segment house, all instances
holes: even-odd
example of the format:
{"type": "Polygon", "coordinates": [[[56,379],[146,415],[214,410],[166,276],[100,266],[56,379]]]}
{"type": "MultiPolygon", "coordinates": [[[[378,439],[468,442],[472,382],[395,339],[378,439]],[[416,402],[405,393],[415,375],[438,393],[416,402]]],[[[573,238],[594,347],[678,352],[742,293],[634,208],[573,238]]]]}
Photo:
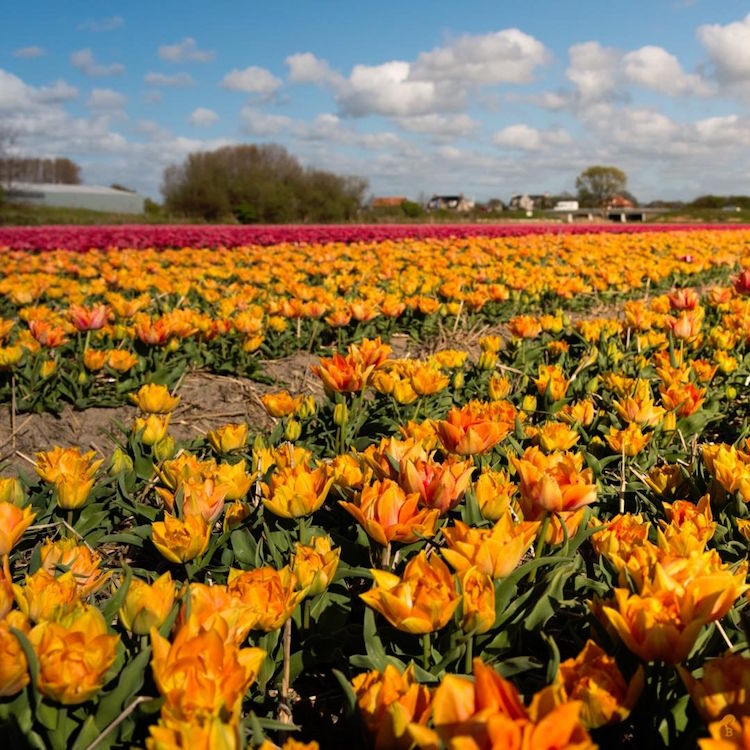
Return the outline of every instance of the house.
{"type": "Polygon", "coordinates": [[[400,196],[386,196],[382,197],[377,197],[372,199],[372,208],[376,209],[379,208],[385,208],[400,207],[403,203],[407,201],[407,198],[400,196]]]}
{"type": "Polygon", "coordinates": [[[532,197],[527,194],[520,195],[514,195],[509,202],[509,210],[514,211],[533,211],[535,204],[535,202],[532,197]]]}
{"type": "Polygon", "coordinates": [[[57,184],[13,182],[6,192],[7,201],[43,206],[85,209],[97,211],[130,214],[143,214],[145,198],[137,193],[101,186],[78,184],[57,184]]]}
{"type": "Polygon", "coordinates": [[[621,195],[615,195],[610,199],[608,203],[607,208],[611,209],[626,208],[635,208],[635,203],[631,200],[621,195]]]}
{"type": "Polygon", "coordinates": [[[427,203],[427,210],[448,210],[460,212],[467,212],[473,209],[475,205],[474,201],[468,200],[462,195],[442,195],[444,196],[433,195],[427,203]]]}

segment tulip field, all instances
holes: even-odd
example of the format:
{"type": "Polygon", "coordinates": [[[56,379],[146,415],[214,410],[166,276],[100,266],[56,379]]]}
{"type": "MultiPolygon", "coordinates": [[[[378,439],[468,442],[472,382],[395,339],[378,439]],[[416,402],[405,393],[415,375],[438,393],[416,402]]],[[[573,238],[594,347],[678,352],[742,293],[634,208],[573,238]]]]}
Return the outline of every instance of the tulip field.
{"type": "Polygon", "coordinates": [[[416,226],[401,227],[56,227],[0,229],[0,444],[0,726],[6,747],[44,750],[306,748],[505,750],[693,748],[727,750],[750,747],[750,586],[747,581],[750,511],[750,227],[416,226]],[[175,428],[184,382],[195,373],[254,382],[263,420],[232,421],[178,435],[175,428]],[[69,441],[19,450],[20,423],[48,415],[70,421],[69,441]],[[114,415],[95,445],[76,443],[75,414],[112,406],[114,415]],[[291,358],[305,365],[302,379],[278,379],[291,358]]]}

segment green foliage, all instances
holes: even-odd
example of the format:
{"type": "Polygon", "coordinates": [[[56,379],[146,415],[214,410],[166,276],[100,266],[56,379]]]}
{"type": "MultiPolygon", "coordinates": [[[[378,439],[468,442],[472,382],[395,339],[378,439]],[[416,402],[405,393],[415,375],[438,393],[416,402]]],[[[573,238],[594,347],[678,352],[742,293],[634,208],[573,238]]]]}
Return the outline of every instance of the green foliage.
{"type": "Polygon", "coordinates": [[[625,191],[627,184],[627,174],[617,167],[597,165],[589,167],[578,176],[575,184],[579,202],[583,207],[604,207],[615,196],[625,191]]]}
{"type": "Polygon", "coordinates": [[[165,172],[162,188],[166,210],[182,215],[215,221],[231,215],[240,223],[284,223],[296,221],[319,223],[349,221],[357,216],[367,183],[359,178],[340,176],[326,171],[303,168],[295,157],[278,144],[229,146],[210,152],[190,154],[181,166],[171,166],[165,172]]]}
{"type": "Polygon", "coordinates": [[[408,218],[418,218],[424,215],[423,207],[419,203],[408,200],[402,202],[400,207],[403,214],[408,218]]]}

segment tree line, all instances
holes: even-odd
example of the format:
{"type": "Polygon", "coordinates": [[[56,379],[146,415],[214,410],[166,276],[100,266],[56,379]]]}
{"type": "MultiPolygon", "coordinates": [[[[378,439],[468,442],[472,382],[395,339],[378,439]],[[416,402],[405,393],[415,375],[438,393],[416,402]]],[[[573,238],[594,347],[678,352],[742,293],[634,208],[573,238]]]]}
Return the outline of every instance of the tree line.
{"type": "Polygon", "coordinates": [[[13,157],[5,156],[0,159],[0,184],[6,186],[12,185],[14,182],[68,184],[80,184],[80,167],[74,162],[67,158],[53,158],[13,157]]]}
{"type": "Polygon", "coordinates": [[[172,214],[212,221],[233,217],[242,223],[327,222],[349,221],[357,217],[368,185],[366,180],[302,166],[284,147],[275,144],[223,146],[215,151],[190,153],[181,165],[172,165],[165,170],[162,188],[165,209],[172,214]]]}

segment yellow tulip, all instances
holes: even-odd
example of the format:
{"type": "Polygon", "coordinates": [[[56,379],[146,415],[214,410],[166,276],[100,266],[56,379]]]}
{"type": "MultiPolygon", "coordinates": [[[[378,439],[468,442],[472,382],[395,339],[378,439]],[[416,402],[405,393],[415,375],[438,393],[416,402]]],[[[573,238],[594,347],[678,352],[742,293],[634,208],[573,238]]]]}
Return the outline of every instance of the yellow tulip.
{"type": "Polygon", "coordinates": [[[130,399],[143,412],[147,414],[167,414],[173,411],[178,405],[180,401],[180,397],[172,396],[166,386],[157,384],[150,383],[142,386],[136,394],[131,394],[130,399]]]}
{"type": "Polygon", "coordinates": [[[178,616],[175,628],[180,628],[188,622],[188,612],[192,625],[204,630],[213,629],[216,619],[222,619],[227,627],[227,638],[239,646],[244,641],[251,630],[256,627],[259,617],[247,604],[243,603],[236,593],[230,593],[226,585],[208,585],[200,583],[191,583],[187,589],[178,616]]]}
{"type": "Polygon", "coordinates": [[[299,542],[295,544],[295,551],[291,560],[291,568],[297,579],[298,587],[307,591],[307,595],[314,596],[325,590],[332,581],[339,563],[340,548],[331,549],[331,538],[327,536],[313,536],[309,545],[304,545],[299,542]]]}
{"type": "Polygon", "coordinates": [[[270,486],[263,484],[264,506],[273,513],[284,518],[296,518],[310,515],[321,507],[333,482],[333,477],[327,477],[324,468],[312,470],[303,465],[295,465],[294,467],[278,469],[271,475],[270,486]]]}
{"type": "Polygon", "coordinates": [[[73,573],[80,596],[85,597],[100,590],[109,579],[112,573],[100,570],[102,559],[100,555],[85,544],[79,544],[75,538],[69,537],[59,539],[54,542],[47,538],[41,549],[41,567],[54,576],[58,568],[68,569],[73,573]]]}
{"type": "Polygon", "coordinates": [[[435,553],[429,557],[422,551],[408,562],[401,577],[381,570],[372,569],[375,586],[360,596],[365,602],[383,615],[394,627],[407,632],[424,634],[443,628],[451,618],[458,605],[460,598],[449,570],[435,553]]]}
{"type": "Polygon", "coordinates": [[[258,619],[255,628],[268,632],[279,629],[289,618],[307,593],[307,589],[296,591],[296,577],[290,567],[286,566],[280,570],[269,567],[263,567],[248,571],[230,569],[228,580],[228,591],[250,609],[258,619]]]}
{"type": "Polygon", "coordinates": [[[29,619],[35,622],[46,620],[57,620],[77,609],[81,602],[79,589],[73,572],[69,571],[56,578],[43,568],[39,568],[32,576],[26,575],[24,586],[14,584],[13,588],[16,601],[23,612],[29,619]]]}
{"type": "Polygon", "coordinates": [[[212,717],[203,717],[199,720],[186,721],[169,718],[163,718],[156,724],[149,728],[150,735],[145,742],[146,750],[180,750],[184,748],[190,748],[194,750],[241,750],[242,745],[238,725],[234,722],[227,723],[220,718],[212,717]]]}
{"type": "Polygon", "coordinates": [[[139,579],[132,579],[124,601],[119,610],[120,621],[126,629],[138,635],[144,635],[149,633],[152,627],[159,628],[165,621],[173,605],[175,597],[175,585],[168,570],[151,585],[139,579]]]}
{"type": "Polygon", "coordinates": [[[720,720],[729,715],[741,716],[747,714],[750,697],[750,661],[745,654],[727,653],[719,657],[705,661],[703,665],[703,676],[698,680],[681,666],[677,667],[682,680],[689,692],[693,703],[706,723],[720,720]]]}
{"type": "Polygon", "coordinates": [[[248,424],[243,422],[224,425],[208,432],[207,438],[211,446],[217,453],[224,454],[240,450],[246,445],[248,433],[248,424]]]}
{"type": "Polygon", "coordinates": [[[140,434],[140,438],[144,445],[154,445],[159,442],[165,437],[168,427],[171,414],[162,415],[158,414],[150,414],[144,418],[139,417],[134,420],[132,431],[136,435],[140,434]]]}
{"type": "Polygon", "coordinates": [[[15,634],[11,632],[11,627],[28,634],[29,626],[25,616],[20,611],[14,611],[9,613],[0,620],[0,699],[16,695],[29,683],[29,677],[27,661],[18,639],[15,634]]]}
{"type": "Polygon", "coordinates": [[[466,633],[481,634],[491,629],[496,619],[495,604],[495,591],[492,578],[474,565],[463,572],[460,577],[462,594],[462,614],[461,627],[466,633]]]}

